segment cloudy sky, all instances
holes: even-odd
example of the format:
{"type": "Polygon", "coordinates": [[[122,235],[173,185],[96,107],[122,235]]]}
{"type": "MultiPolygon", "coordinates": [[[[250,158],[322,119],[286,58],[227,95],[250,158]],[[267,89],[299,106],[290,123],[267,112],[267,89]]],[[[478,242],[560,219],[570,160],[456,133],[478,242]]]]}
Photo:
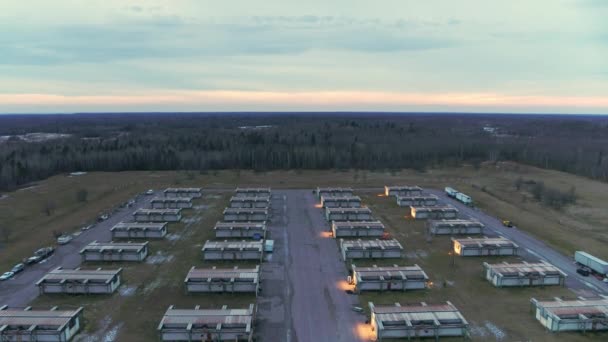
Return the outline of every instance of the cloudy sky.
{"type": "Polygon", "coordinates": [[[81,111],[262,111],[305,110],[530,112],[553,113],[608,113],[608,1],[600,0],[424,0],[259,0],[165,0],[86,0],[0,0],[0,113],[76,112],[81,111]]]}

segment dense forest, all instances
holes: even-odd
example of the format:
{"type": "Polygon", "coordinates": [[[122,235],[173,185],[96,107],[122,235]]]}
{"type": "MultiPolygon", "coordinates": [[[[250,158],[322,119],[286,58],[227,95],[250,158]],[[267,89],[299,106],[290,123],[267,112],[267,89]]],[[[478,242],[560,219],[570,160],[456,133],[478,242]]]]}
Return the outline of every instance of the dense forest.
{"type": "Polygon", "coordinates": [[[509,160],[568,172],[604,181],[608,179],[608,117],[596,116],[487,115],[473,114],[325,113],[239,113],[113,114],[36,115],[0,115],[0,190],[9,190],[59,173],[77,171],[250,169],[259,170],[286,169],[393,169],[412,168],[422,170],[428,167],[466,163],[478,164],[485,161],[509,160]],[[30,133],[55,133],[57,136],[34,135],[30,133]]]}

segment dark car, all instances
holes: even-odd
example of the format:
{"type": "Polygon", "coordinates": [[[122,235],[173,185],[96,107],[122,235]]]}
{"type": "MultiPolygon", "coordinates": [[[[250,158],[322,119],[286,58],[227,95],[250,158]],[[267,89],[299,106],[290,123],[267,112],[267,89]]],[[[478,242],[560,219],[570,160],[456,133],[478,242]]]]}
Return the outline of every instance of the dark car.
{"type": "Polygon", "coordinates": [[[18,263],[20,264],[16,264],[10,271],[16,274],[24,270],[25,269],[25,265],[22,263],[18,263]]]}
{"type": "Polygon", "coordinates": [[[578,268],[577,271],[577,273],[581,274],[581,275],[586,277],[590,275],[590,271],[588,269],[584,268],[578,268]]]}

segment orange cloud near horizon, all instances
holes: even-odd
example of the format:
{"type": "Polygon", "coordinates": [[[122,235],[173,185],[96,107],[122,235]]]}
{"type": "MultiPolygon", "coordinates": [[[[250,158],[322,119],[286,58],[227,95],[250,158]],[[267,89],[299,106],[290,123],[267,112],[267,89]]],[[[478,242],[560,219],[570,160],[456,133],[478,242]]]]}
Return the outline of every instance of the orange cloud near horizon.
{"type": "Polygon", "coordinates": [[[553,107],[608,108],[608,97],[590,96],[560,96],[514,95],[491,93],[426,93],[359,91],[319,91],[297,92],[247,91],[212,90],[214,91],[156,91],[145,94],[107,95],[69,95],[47,94],[0,94],[0,105],[21,106],[97,106],[111,105],[115,106],[158,105],[263,105],[319,106],[325,106],[329,108],[338,106],[377,105],[422,105],[483,107],[487,106],[511,108],[530,107],[553,107]]]}

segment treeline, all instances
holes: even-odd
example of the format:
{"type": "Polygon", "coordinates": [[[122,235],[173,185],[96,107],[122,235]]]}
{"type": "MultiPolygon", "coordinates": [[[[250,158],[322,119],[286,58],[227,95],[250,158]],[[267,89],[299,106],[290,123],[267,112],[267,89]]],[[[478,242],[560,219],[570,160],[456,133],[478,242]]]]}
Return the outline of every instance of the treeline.
{"type": "Polygon", "coordinates": [[[565,171],[601,180],[608,180],[608,158],[604,151],[608,143],[608,120],[603,117],[559,117],[494,115],[331,113],[319,114],[257,114],[237,113],[233,114],[102,114],[27,116],[0,116],[0,135],[16,135],[35,132],[71,134],[72,137],[33,143],[10,139],[0,143],[0,189],[7,190],[60,173],[75,171],[178,170],[251,169],[255,170],[300,169],[392,169],[412,168],[422,170],[428,167],[489,161],[510,160],[565,171]],[[494,132],[484,131],[484,127],[495,128],[494,132]]]}
{"type": "Polygon", "coordinates": [[[556,209],[560,209],[567,205],[576,203],[577,198],[575,186],[570,187],[568,191],[565,191],[547,186],[541,181],[536,181],[531,179],[525,180],[521,177],[516,180],[514,185],[517,190],[526,190],[532,195],[534,199],[545,205],[556,209]]]}

